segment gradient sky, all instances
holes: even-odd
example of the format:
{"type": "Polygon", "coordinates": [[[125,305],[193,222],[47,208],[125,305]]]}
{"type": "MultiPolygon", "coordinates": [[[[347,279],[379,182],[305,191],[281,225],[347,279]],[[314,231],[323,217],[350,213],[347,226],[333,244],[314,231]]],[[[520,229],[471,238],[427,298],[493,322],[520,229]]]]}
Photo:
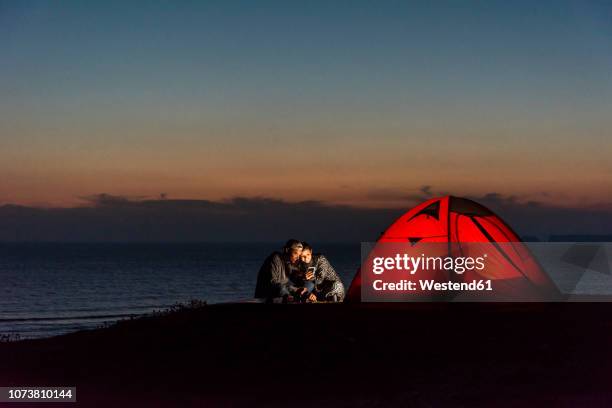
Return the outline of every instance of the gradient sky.
{"type": "Polygon", "coordinates": [[[600,2],[424,2],[374,1],[313,2],[220,1],[196,2],[0,2],[0,203],[69,207],[83,202],[80,197],[103,193],[133,197],[154,197],[166,192],[172,198],[220,199],[238,196],[268,196],[292,201],[309,199],[371,207],[401,206],[406,197],[427,185],[439,192],[479,196],[491,192],[565,206],[602,206],[612,202],[612,3],[600,2]]]}

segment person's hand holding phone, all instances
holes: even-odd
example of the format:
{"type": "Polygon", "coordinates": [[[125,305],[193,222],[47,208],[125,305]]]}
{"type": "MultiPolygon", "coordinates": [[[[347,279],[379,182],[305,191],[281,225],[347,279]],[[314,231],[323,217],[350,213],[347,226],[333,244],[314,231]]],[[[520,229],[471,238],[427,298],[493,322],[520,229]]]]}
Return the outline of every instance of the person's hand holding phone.
{"type": "Polygon", "coordinates": [[[306,273],[305,278],[307,280],[313,280],[315,279],[315,275],[314,274],[315,268],[313,267],[309,267],[306,273]]]}

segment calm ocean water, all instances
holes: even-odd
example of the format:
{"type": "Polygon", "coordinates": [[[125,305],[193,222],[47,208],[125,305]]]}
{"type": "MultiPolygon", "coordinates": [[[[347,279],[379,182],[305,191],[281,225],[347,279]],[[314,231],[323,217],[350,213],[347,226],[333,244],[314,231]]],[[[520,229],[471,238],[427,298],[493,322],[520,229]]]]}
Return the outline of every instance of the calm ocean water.
{"type": "MultiPolygon", "coordinates": [[[[0,335],[19,334],[21,338],[50,336],[94,327],[123,318],[166,308],[176,303],[199,299],[210,303],[238,301],[252,298],[258,270],[262,262],[280,244],[100,244],[0,243],[0,335]]],[[[360,258],[360,244],[326,244],[314,250],[325,253],[348,286],[359,264],[360,258]]]]}

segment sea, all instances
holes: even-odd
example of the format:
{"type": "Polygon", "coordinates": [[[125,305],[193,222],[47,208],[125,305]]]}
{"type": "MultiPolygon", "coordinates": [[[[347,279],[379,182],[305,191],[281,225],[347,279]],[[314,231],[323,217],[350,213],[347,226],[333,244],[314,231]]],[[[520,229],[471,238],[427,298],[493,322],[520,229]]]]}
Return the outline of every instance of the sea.
{"type": "MultiPolygon", "coordinates": [[[[186,304],[193,300],[215,303],[248,301],[253,298],[257,273],[264,259],[283,243],[0,243],[0,339],[9,340],[48,337],[80,330],[99,327],[119,320],[167,309],[179,303],[186,304]]],[[[314,250],[325,254],[348,287],[360,263],[360,243],[352,244],[322,244],[314,250]]]]}

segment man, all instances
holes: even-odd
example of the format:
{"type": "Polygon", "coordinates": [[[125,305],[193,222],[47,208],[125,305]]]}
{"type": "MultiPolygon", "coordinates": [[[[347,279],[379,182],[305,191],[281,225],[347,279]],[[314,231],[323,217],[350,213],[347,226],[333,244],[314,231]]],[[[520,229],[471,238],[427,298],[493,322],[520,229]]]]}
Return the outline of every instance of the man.
{"type": "Polygon", "coordinates": [[[291,238],[282,249],[282,253],[274,252],[266,258],[259,271],[257,281],[255,292],[255,298],[261,298],[271,302],[273,298],[281,297],[286,298],[295,294],[299,289],[290,281],[290,277],[299,273],[299,262],[303,247],[301,242],[291,238]]]}
{"type": "Polygon", "coordinates": [[[345,295],[345,289],[339,276],[324,255],[320,254],[313,254],[313,248],[308,244],[303,242],[301,254],[302,267],[306,270],[306,279],[314,282],[315,286],[313,291],[308,295],[308,300],[312,302],[321,301],[343,302],[345,295]]]}

